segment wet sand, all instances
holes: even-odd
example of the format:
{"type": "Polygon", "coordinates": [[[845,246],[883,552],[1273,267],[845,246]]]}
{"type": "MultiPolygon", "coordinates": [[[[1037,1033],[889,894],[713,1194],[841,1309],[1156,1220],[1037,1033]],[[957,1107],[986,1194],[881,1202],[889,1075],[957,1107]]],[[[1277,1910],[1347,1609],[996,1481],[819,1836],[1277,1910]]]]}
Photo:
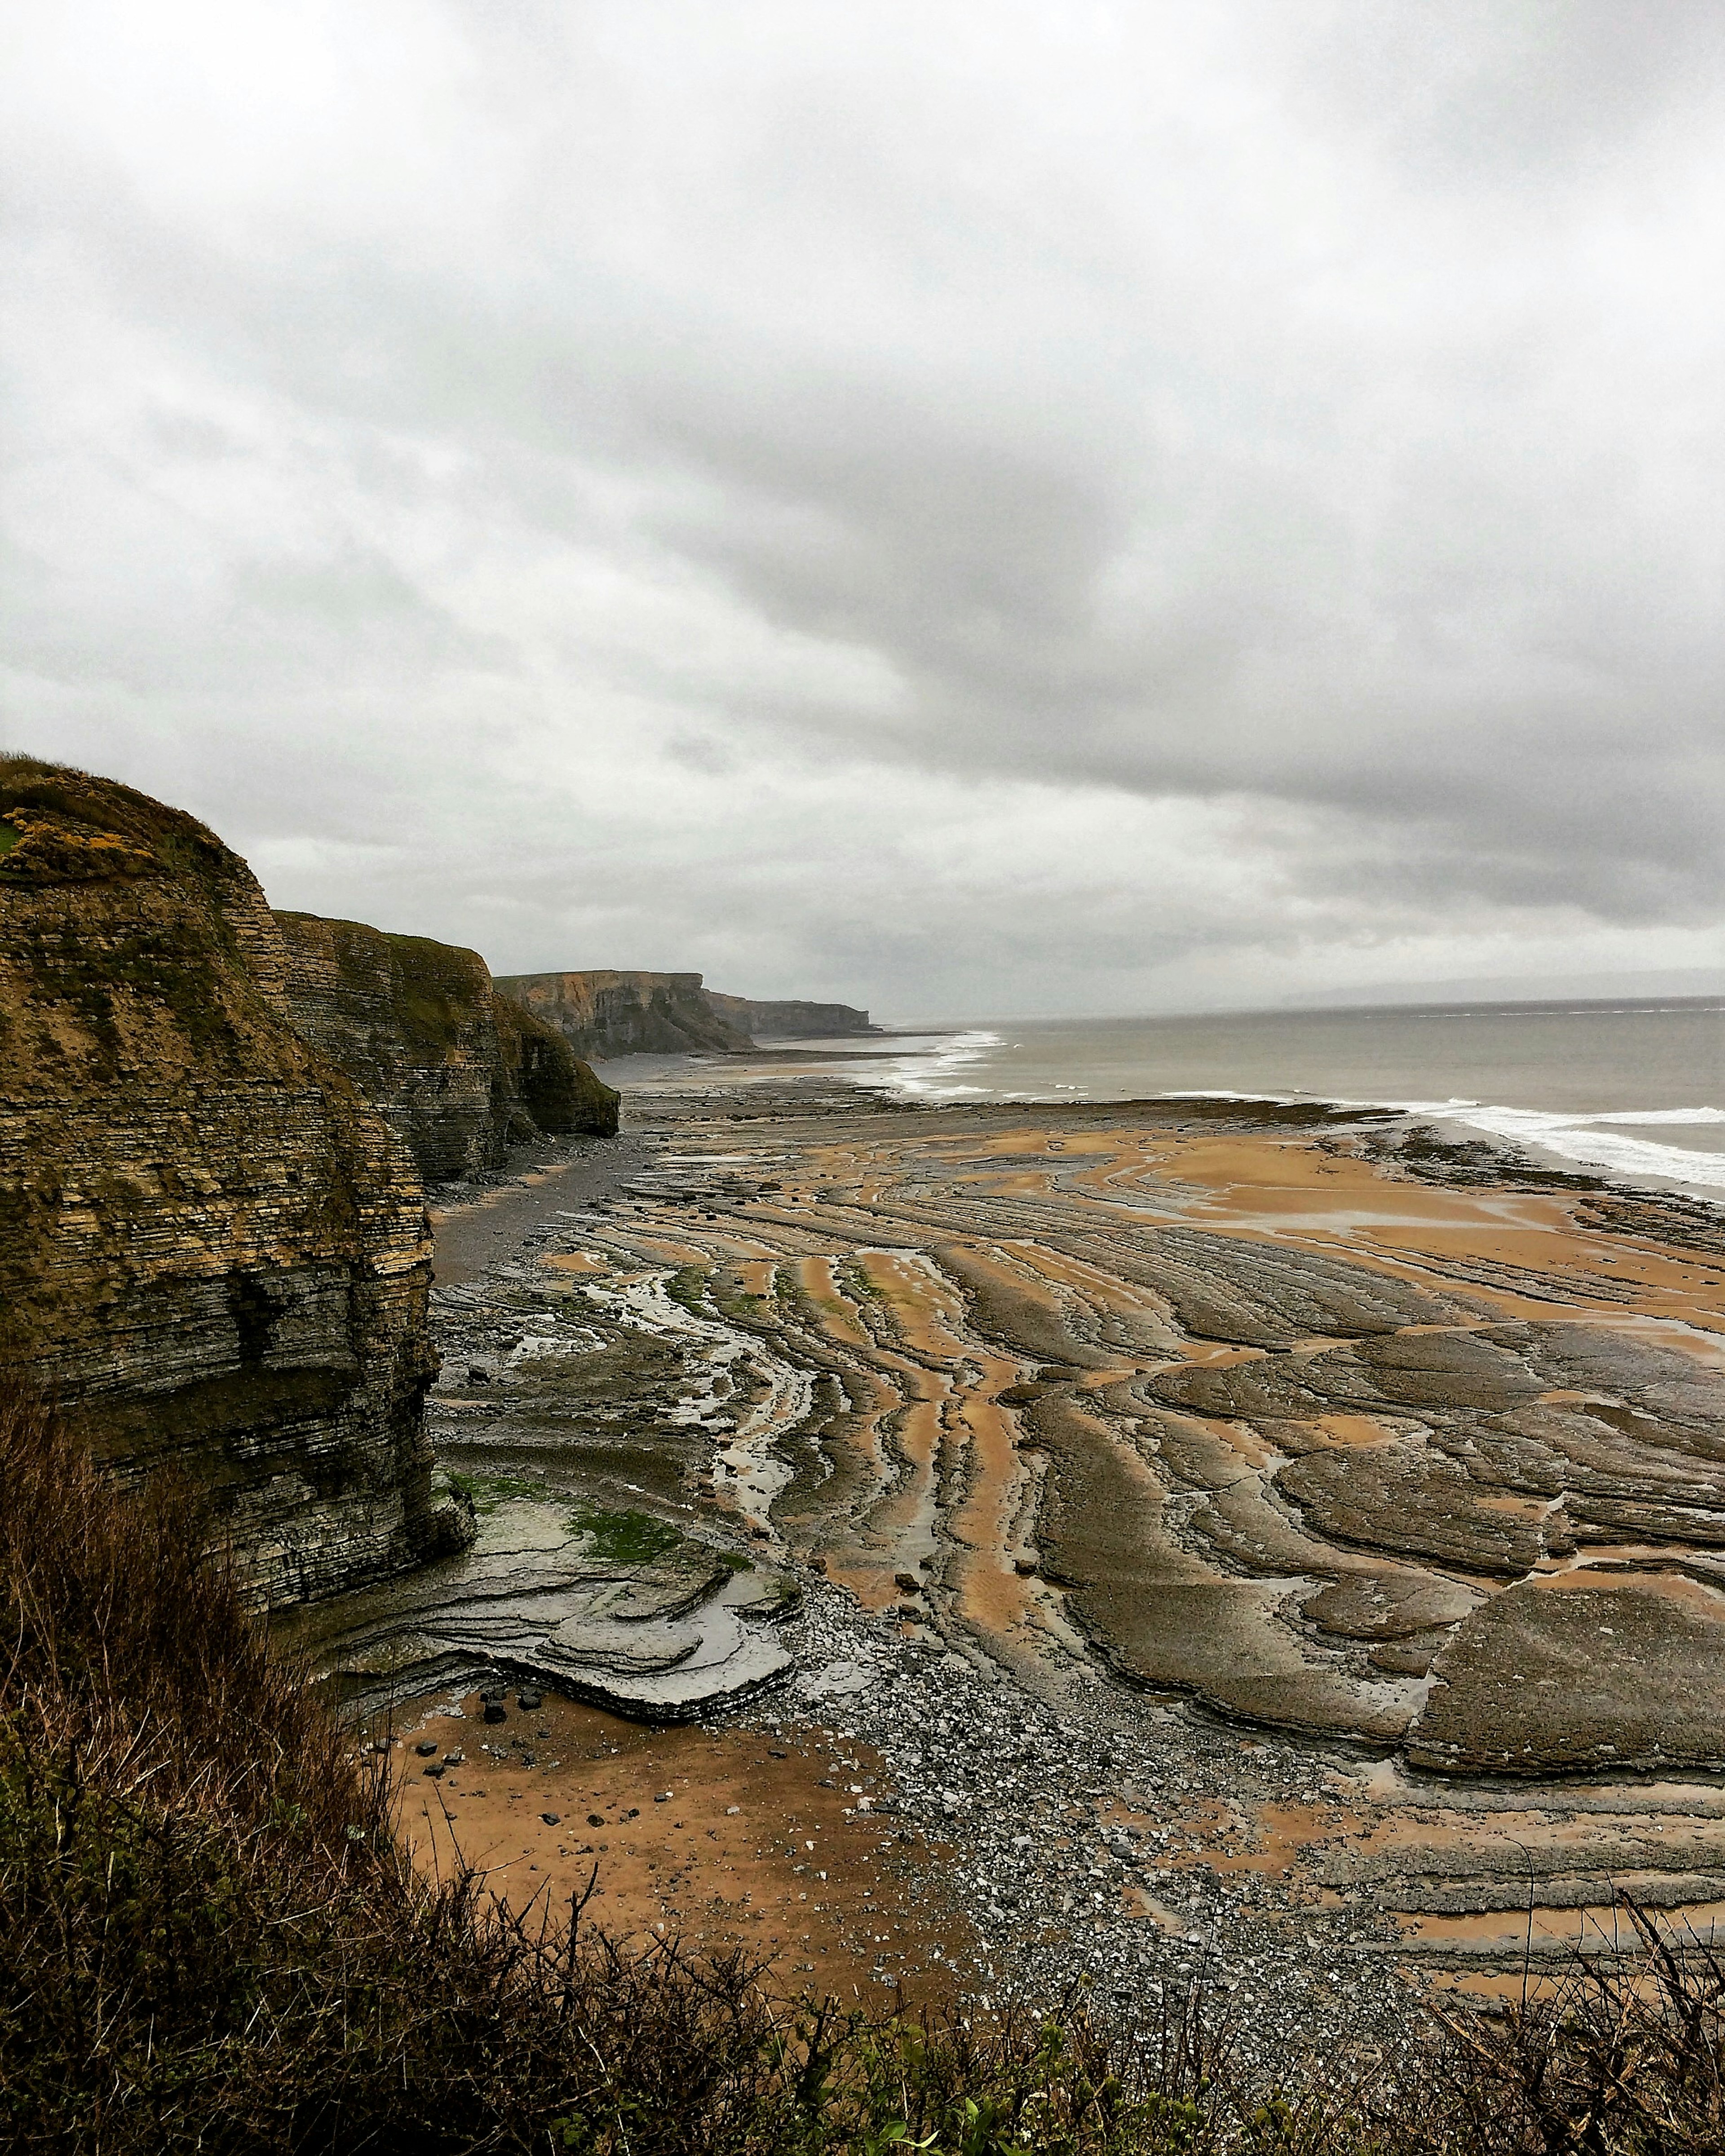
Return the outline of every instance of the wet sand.
{"type": "Polygon", "coordinates": [[[487,1887],[518,1914],[544,1906],[562,1918],[592,1884],[583,1919],[625,1939],[675,1937],[698,1955],[739,1950],[774,1965],[774,1981],[791,1991],[810,1988],[870,2003],[934,2004],[963,1984],[972,1963],[970,1923],[942,1889],[940,1852],[879,1810],[887,1776],[879,1755],[830,1728],[803,1720],[761,1732],[684,1727],[658,1731],[550,1696],[524,1713],[511,1693],[503,1724],[486,1724],[477,1694],[399,1722],[400,1820],[417,1859],[429,1869],[448,1867],[458,1854],[485,1871],[487,1887]],[[416,1748],[426,1741],[465,1758],[430,1779],[416,1748]]]}

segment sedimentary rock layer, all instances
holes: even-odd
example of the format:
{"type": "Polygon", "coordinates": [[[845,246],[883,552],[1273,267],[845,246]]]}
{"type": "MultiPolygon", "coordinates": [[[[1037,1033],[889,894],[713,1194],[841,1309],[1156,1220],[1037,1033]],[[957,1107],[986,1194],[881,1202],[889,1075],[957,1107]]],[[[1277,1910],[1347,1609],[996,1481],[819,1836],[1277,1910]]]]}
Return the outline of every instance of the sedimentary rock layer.
{"type": "Polygon", "coordinates": [[[129,1475],[172,1465],[206,1488],[264,1602],[290,1603],[408,1565],[459,1535],[458,1512],[435,1502],[420,1404],[435,1366],[426,1325],[429,1250],[420,1180],[401,1141],[346,1075],[321,1059],[289,1021],[289,952],[245,864],[194,819],[112,783],[20,759],[0,764],[0,1361],[53,1392],[100,1453],[129,1475]]]}
{"type": "Polygon", "coordinates": [[[758,1000],[704,990],[706,1002],[726,1024],[757,1041],[775,1039],[827,1039],[875,1032],[867,1010],[837,1004],[804,1000],[758,1000]]]}
{"type": "Polygon", "coordinates": [[[437,1296],[445,1366],[433,1399],[441,1448],[472,1483],[487,1540],[475,1557],[311,1618],[319,1659],[363,1700],[495,1662],[658,1717],[772,1678],[761,1657],[776,1644],[799,1659],[794,1698],[905,1742],[901,1794],[952,1840],[999,1927],[1017,1909],[1083,1929],[1125,1908],[1137,1979],[1231,1943],[1244,1994],[1278,1963],[1332,1982],[1348,2013],[1382,1992],[1378,1956],[1488,1984],[1561,1967],[1578,1941],[1610,1952],[1618,1884],[1705,1945],[1725,1897],[1725,1799],[1715,1774],[1722,1623],[1708,1430],[1717,1430],[1721,1272],[1679,1208],[1639,1200],[1630,1238],[1599,1224],[1604,1193],[1478,1183],[1435,1192],[1381,1158],[1382,1127],[1317,1110],[1194,1104],[905,1111],[813,1074],[736,1082],[686,1066],[631,1090],[628,1167],[548,1170],[509,1199],[521,1242],[437,1296]],[[767,1589],[732,1625],[711,1559],[727,1543],[767,1589]],[[1587,1542],[1582,1508],[1635,1519],[1660,1539],[1587,1542]],[[801,1573],[808,1617],[770,1626],[778,1578],[801,1573]],[[663,1602],[707,1587],[662,1635],[663,1602]]]}
{"type": "Polygon", "coordinates": [[[610,1057],[636,1053],[678,1053],[746,1050],[753,1045],[747,1032],[720,1015],[703,991],[701,974],[601,970],[501,977],[496,985],[540,1019],[556,1029],[579,1056],[610,1057]]]}
{"type": "Polygon", "coordinates": [[[1614,1241],[1588,1224],[1589,1191],[1435,1194],[1383,1173],[1375,1128],[1322,1111],[1161,1104],[1075,1111],[993,1109],[775,1123],[768,1138],[717,1125],[706,1162],[698,1118],[680,1120],[674,1166],[634,1179],[622,1233],[730,1306],[756,1295],[783,1358],[821,1374],[809,1421],[774,1442],[785,1486],[757,1520],[824,1556],[870,1601],[891,1601],[899,1578],[1009,1661],[1075,1642],[1128,1683],[1186,1691],[1230,1717],[1401,1749],[1422,1768],[1532,1774],[1720,1761],[1712,1676],[1725,1647],[1725,1359],[1696,1320],[1697,1255],[1614,1241]]]}
{"type": "Polygon", "coordinates": [[[561,1033],[497,990],[479,953],[424,938],[387,934],[363,924],[290,911],[275,915],[290,958],[287,988],[290,1016],[307,1040],[348,1074],[402,1135],[427,1184],[457,1179],[503,1163],[511,1144],[578,1131],[611,1136],[616,1130],[617,1098],[575,1055],[561,1033]]]}
{"type": "Polygon", "coordinates": [[[469,1553],[300,1613],[280,1633],[359,1712],[502,1669],[621,1712],[662,1722],[688,1718],[783,1680],[793,1666],[777,1629],[798,1599],[791,1579],[693,1526],[691,1497],[712,1487],[716,1447],[765,1447],[807,1415],[812,1388],[747,1326],[689,1307],[657,1283],[593,1272],[564,1213],[532,1231],[525,1252],[432,1296],[444,1367],[428,1406],[439,1457],[478,1507],[478,1542],[469,1553]]]}
{"type": "MultiPolygon", "coordinates": [[[[592,1281],[670,1267],[680,1302],[723,1315],[812,1378],[806,1409],[731,1434],[713,1462],[717,1511],[823,1569],[912,1640],[952,1646],[1045,1697],[1111,1678],[1112,1715],[1165,1729],[1176,1697],[1235,1726],[1222,1749],[1289,1763],[1302,1739],[1367,1747],[1373,1759],[1314,1803],[1308,1770],[1249,1804],[1224,1774],[1187,1861],[1214,1829],[1223,1866],[1281,1872],[1370,1916],[1370,1952],[1481,1981],[1562,1966],[1576,1945],[1625,1953],[1611,1906],[1619,1883],[1706,1943],[1725,1898],[1720,1668],[1725,1666],[1725,1314],[1714,1214],[1587,1185],[1471,1181],[1438,1189],[1384,1153],[1385,1126],[1322,1111],[1202,1102],[882,1112],[853,1090],[813,1077],[727,1088],[717,1073],[662,1079],[631,1096],[636,1130],[665,1133],[660,1166],[574,1219],[592,1281]],[[1235,1803],[1258,1848],[1235,1847],[1235,1803]]],[[[1163,1921],[1188,1907],[1178,1861],[1142,1874],[1163,1921]]]]}

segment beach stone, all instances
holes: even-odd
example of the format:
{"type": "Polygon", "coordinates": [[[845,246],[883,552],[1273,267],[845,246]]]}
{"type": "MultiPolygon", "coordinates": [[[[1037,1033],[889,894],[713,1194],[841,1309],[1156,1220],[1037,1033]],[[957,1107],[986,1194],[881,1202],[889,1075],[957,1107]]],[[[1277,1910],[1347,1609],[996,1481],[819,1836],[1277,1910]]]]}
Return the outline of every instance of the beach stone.
{"type": "Polygon", "coordinates": [[[485,1704],[483,1712],[483,1719],[487,1724],[501,1724],[507,1720],[506,1710],[500,1702],[494,1701],[485,1704]]]}
{"type": "Polygon", "coordinates": [[[423,1758],[431,1758],[436,1755],[439,1748],[439,1745],[434,1742],[419,1742],[415,1748],[417,1754],[423,1758]]]}
{"type": "Polygon", "coordinates": [[[536,1712],[540,1710],[542,1702],[542,1695],[537,1690],[526,1690],[517,1693],[517,1707],[524,1712],[536,1712]]]}

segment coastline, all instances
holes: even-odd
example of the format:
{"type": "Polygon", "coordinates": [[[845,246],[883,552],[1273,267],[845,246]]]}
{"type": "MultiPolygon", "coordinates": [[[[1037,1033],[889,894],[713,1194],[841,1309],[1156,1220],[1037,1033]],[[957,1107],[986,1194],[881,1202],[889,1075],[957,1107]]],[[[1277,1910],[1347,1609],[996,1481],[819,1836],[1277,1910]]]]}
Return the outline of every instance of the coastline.
{"type": "MultiPolygon", "coordinates": [[[[1517,1181],[1487,1148],[1398,1155],[1406,1118],[1224,1101],[910,1107],[803,1070],[747,1081],[689,1062],[629,1096],[631,1159],[651,1164],[577,1202],[552,1163],[516,1187],[509,1295],[639,1292],[629,1282],[680,1277],[712,1326],[814,1376],[796,1414],[747,1436],[716,1414],[685,1480],[622,1497],[783,1567],[803,1604],[778,1630],[795,1662],[783,1688],[701,1717],[714,1741],[804,1744],[821,1728],[874,1748],[891,1804],[897,1922],[938,1881],[970,1926],[967,1989],[1048,1996],[1081,1970],[1124,2001],[1194,1982],[1236,1987],[1262,2015],[1266,2046],[1374,2010],[1387,2042],[1407,2010],[1395,1972],[1488,1993],[1523,1960],[1528,1861],[1535,1864],[1538,1967],[1609,1908],[1609,1873],[1630,1874],[1707,1931],[1725,1891],[1725,1795],[1681,1730],[1656,1728],[1639,1774],[1630,1752],[1566,1759],[1534,1720],[1517,1741],[1545,1748],[1519,1770],[1409,1747],[1405,1708],[1473,1682],[1475,1734],[1504,1712],[1492,1668],[1463,1669],[1482,1611],[1514,1599],[1541,1618],[1608,1596],[1658,1620],[1592,1711],[1630,1719],[1661,1652],[1689,1656],[1725,1602],[1707,1548],[1594,1543],[1547,1556],[1526,1540],[1548,1510],[1501,1481],[1429,1526],[1437,1550],[1406,1548],[1407,1490],[1313,1541],[1323,1490],[1288,1500],[1286,1474],[1408,1453],[1407,1403],[1169,1399],[1169,1389],[1346,1365],[1354,1392],[1384,1376],[1383,1343],[1484,1340],[1496,1358],[1589,1339],[1625,1357],[1616,1395],[1632,1423],[1649,1339],[1712,1387],[1725,1363],[1725,1268],[1676,1204],[1623,1193],[1597,1178],[1517,1181]]],[[[490,1390],[447,1403],[456,1457],[547,1478],[588,1476],[490,1390]]],[[[1569,1414],[1564,1396],[1601,1389],[1597,1362],[1583,1385],[1545,1384],[1523,1409],[1448,1369],[1458,1432],[1517,1414],[1569,1414]]],[[[640,1930],[680,1919],[642,1861],[608,1897],[606,1922],[640,1930]]],[[[789,1870],[762,1922],[787,1941],[808,1884],[789,1870]]],[[[581,1804],[582,1769],[556,1787],[533,1771],[560,1820],[581,1804]]],[[[1466,1752],[1469,1717],[1454,1716],[1444,1744],[1466,1752]]],[[[460,1702],[447,1686],[425,1695],[424,1712],[460,1702]]]]}
{"type": "Polygon", "coordinates": [[[888,1080],[904,1098],[926,1103],[1117,1103],[1208,1097],[1297,1102],[1412,1115],[1577,1172],[1685,1189],[1725,1203],[1725,1006],[1716,997],[1692,998],[1389,1007],[1213,1014],[1149,1019],[990,1022],[927,1037],[927,1052],[908,1055],[888,1080]]]}

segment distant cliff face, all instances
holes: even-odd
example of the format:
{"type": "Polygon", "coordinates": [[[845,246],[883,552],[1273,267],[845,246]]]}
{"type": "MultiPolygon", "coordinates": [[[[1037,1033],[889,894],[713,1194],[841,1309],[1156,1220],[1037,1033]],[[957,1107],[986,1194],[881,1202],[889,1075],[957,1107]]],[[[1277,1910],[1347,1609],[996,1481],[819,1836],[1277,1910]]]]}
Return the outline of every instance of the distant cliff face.
{"type": "Polygon", "coordinates": [[[572,1132],[608,1137],[618,1133],[620,1095],[602,1082],[585,1061],[578,1059],[562,1034],[514,998],[494,989],[493,1009],[498,1031],[502,1070],[512,1100],[521,1105],[511,1111],[519,1128],[522,1111],[537,1132],[554,1136],[572,1132]]]}
{"type": "Polygon", "coordinates": [[[114,783],[23,760],[0,762],[0,1359],[49,1387],[100,1455],[131,1474],[171,1463],[208,1490],[263,1601],[275,1604],[319,1596],[408,1565],[460,1535],[457,1514],[435,1503],[420,1404],[435,1366],[426,1327],[430,1252],[420,1178],[403,1143],[349,1077],[320,1056],[289,1020],[290,952],[244,862],[191,818],[114,783]]]}
{"type": "Polygon", "coordinates": [[[561,1034],[495,991],[489,971],[478,953],[424,938],[389,935],[363,924],[285,911],[275,916],[288,952],[287,1003],[293,1021],[305,1038],[349,1075],[404,1139],[426,1183],[435,1184],[502,1164],[511,1143],[575,1131],[615,1134],[618,1097],[578,1061],[561,1034]]]}
{"type": "Polygon", "coordinates": [[[661,973],[623,971],[594,971],[501,977],[497,986],[536,1016],[557,1029],[578,1055],[604,1057],[642,1052],[660,1053],[745,1050],[752,1045],[748,1035],[716,1013],[704,994],[700,973],[661,973]]]}
{"type": "Polygon", "coordinates": [[[809,1038],[821,1039],[875,1032],[867,1010],[839,1004],[802,1000],[760,1001],[704,990],[705,998],[723,1021],[757,1041],[772,1039],[809,1038]]]}

